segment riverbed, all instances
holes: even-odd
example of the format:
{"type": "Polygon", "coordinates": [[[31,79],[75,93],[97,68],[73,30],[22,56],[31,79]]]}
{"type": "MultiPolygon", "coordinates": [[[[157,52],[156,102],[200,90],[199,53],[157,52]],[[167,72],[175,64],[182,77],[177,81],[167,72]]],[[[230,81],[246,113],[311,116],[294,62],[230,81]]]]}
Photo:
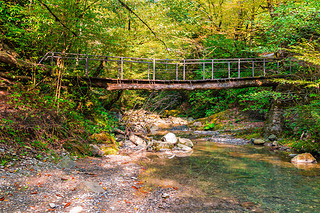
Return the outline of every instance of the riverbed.
{"type": "Polygon", "coordinates": [[[203,140],[198,140],[191,155],[187,156],[173,156],[162,154],[151,154],[144,160],[139,163],[147,169],[142,176],[146,188],[153,189],[156,187],[172,187],[178,190],[173,196],[177,205],[172,205],[167,210],[175,212],[243,212],[249,211],[260,212],[320,212],[320,171],[319,166],[296,168],[286,156],[274,152],[263,146],[259,147],[250,145],[232,145],[220,144],[203,140]]]}

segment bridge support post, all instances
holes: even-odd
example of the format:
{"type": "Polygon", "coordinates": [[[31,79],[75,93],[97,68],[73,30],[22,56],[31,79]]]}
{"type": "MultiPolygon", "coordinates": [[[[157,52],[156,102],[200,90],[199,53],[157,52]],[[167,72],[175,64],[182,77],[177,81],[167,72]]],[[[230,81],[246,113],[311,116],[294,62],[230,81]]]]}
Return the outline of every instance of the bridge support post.
{"type": "Polygon", "coordinates": [[[176,80],[178,80],[178,63],[176,63],[176,80]]]}
{"type": "Polygon", "coordinates": [[[121,80],[123,80],[123,57],[121,57],[121,80]]]}
{"type": "Polygon", "coordinates": [[[89,67],[88,60],[89,62],[88,55],[85,60],[85,64],[86,62],[85,67],[85,72],[87,78],[88,76],[88,71],[89,67]]]}
{"type": "Polygon", "coordinates": [[[120,76],[120,72],[119,61],[117,63],[117,78],[118,80],[120,76]]]}
{"type": "Polygon", "coordinates": [[[241,68],[240,59],[238,59],[238,78],[242,77],[241,76],[240,71],[241,68]]]}
{"type": "Polygon", "coordinates": [[[205,80],[205,61],[203,64],[203,80],[205,80]]]}
{"type": "Polygon", "coordinates": [[[186,63],[185,65],[185,60],[183,60],[183,80],[185,80],[185,67],[186,63]]]}
{"type": "Polygon", "coordinates": [[[214,78],[214,61],[213,59],[211,63],[212,63],[211,77],[212,81],[214,78]]]}
{"type": "Polygon", "coordinates": [[[155,78],[156,64],[156,59],[153,59],[153,80],[157,79],[155,78]]]}
{"type": "Polygon", "coordinates": [[[150,63],[148,61],[148,74],[147,72],[148,76],[148,80],[150,80],[150,63]]]}
{"type": "Polygon", "coordinates": [[[253,60],[252,65],[252,77],[256,76],[255,75],[255,71],[254,73],[255,65],[253,60]]]}

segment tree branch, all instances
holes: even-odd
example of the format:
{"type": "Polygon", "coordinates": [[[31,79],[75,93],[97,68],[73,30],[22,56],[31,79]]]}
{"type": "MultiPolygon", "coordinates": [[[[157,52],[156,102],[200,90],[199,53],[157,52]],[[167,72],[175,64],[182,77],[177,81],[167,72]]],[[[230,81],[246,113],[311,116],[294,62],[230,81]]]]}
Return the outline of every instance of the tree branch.
{"type": "Polygon", "coordinates": [[[43,0],[38,0],[49,12],[55,19],[57,22],[58,22],[65,28],[69,31],[76,37],[78,37],[78,35],[65,25],[53,12],[46,4],[41,1],[43,0]]]}
{"type": "Polygon", "coordinates": [[[123,0],[118,0],[119,3],[131,13],[139,19],[151,32],[156,38],[157,39],[164,45],[167,51],[168,51],[168,48],[164,41],[160,39],[157,35],[148,24],[137,15],[130,7],[123,2],[121,1],[123,0]]]}

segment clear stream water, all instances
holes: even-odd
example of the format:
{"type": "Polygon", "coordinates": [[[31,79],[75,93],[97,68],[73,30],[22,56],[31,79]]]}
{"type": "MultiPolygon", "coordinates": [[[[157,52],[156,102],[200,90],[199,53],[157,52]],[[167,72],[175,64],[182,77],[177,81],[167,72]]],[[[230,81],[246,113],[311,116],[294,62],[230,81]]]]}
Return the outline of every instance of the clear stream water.
{"type": "Polygon", "coordinates": [[[144,179],[150,184],[164,184],[188,188],[192,188],[189,193],[195,199],[199,198],[204,196],[208,198],[225,198],[236,199],[239,203],[244,202],[251,202],[263,212],[320,212],[320,170],[319,165],[315,165],[311,168],[297,168],[289,162],[291,159],[283,158],[280,154],[270,151],[265,147],[227,145],[217,144],[212,142],[200,141],[195,145],[193,155],[182,157],[175,157],[171,159],[154,155],[148,156],[151,160],[144,163],[147,169],[144,179]]]}

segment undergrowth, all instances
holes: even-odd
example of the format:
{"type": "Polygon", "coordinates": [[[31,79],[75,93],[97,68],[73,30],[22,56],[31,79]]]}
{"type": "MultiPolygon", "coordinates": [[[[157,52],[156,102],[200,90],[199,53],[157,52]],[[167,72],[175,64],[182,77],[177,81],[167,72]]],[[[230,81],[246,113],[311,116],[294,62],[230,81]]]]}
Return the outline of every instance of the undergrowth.
{"type": "Polygon", "coordinates": [[[5,110],[0,111],[0,145],[10,151],[0,152],[1,164],[4,165],[12,158],[23,156],[32,156],[37,158],[43,160],[49,157],[56,158],[59,156],[59,152],[64,151],[64,143],[72,144],[69,150],[72,154],[76,154],[81,156],[90,155],[89,144],[94,142],[90,137],[93,133],[110,132],[116,125],[116,118],[105,109],[96,97],[90,94],[90,88],[86,87],[78,88],[63,88],[59,100],[54,95],[53,85],[43,84],[37,86],[31,85],[23,86],[20,84],[15,84],[10,90],[7,98],[5,110]]]}

